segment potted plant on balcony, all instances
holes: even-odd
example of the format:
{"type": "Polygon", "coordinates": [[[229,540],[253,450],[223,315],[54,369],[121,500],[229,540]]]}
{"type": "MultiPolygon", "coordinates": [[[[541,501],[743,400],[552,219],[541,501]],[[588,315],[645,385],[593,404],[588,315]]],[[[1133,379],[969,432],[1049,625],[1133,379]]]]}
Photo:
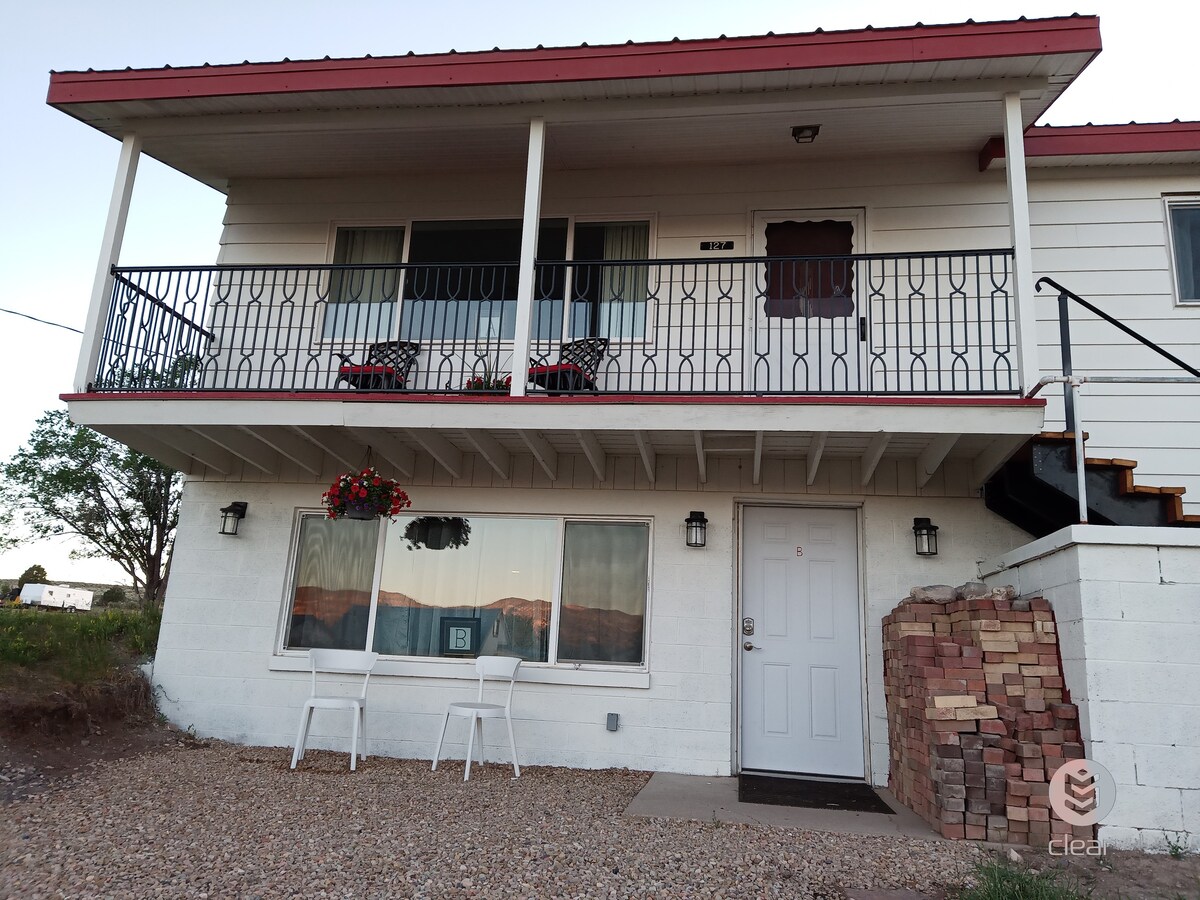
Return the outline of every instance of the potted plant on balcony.
{"type": "Polygon", "coordinates": [[[475,371],[482,367],[482,374],[474,374],[466,380],[463,386],[463,391],[474,392],[509,392],[511,387],[512,375],[501,377],[498,364],[492,364],[488,359],[478,361],[475,371]]]}
{"type": "Polygon", "coordinates": [[[412,505],[409,497],[396,481],[382,477],[374,467],[368,467],[359,472],[348,472],[338,476],[328,490],[322,494],[322,501],[327,508],[327,518],[373,519],[382,516],[394,517],[403,509],[412,505]]]}

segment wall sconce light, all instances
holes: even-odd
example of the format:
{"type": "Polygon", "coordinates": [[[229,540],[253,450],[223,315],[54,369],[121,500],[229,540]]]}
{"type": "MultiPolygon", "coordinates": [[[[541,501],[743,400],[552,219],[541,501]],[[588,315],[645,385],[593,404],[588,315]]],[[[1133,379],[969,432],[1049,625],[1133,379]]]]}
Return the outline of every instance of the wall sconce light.
{"type": "Polygon", "coordinates": [[[918,517],[913,520],[913,531],[915,538],[915,551],[917,555],[926,556],[933,556],[938,554],[937,535],[940,526],[933,525],[928,517],[918,517]]]}
{"type": "Polygon", "coordinates": [[[248,503],[240,501],[236,501],[220,510],[222,517],[219,533],[224,535],[237,536],[240,522],[246,515],[248,503]]]}
{"type": "Polygon", "coordinates": [[[686,533],[686,545],[691,548],[702,548],[706,546],[706,532],[708,520],[702,511],[691,511],[689,517],[685,519],[686,533]]]}
{"type": "Polygon", "coordinates": [[[805,125],[796,125],[791,128],[791,134],[794,141],[798,144],[813,143],[818,136],[821,126],[820,124],[809,124],[805,125]]]}

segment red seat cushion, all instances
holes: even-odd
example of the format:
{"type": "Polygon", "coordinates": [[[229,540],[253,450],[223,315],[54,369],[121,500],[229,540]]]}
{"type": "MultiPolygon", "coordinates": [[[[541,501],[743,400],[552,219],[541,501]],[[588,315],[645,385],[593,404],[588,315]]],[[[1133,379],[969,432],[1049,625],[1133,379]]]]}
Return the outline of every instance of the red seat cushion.
{"type": "Polygon", "coordinates": [[[394,378],[399,382],[403,383],[404,378],[396,378],[396,370],[390,366],[337,366],[337,373],[347,378],[356,378],[389,377],[394,378]]]}
{"type": "Polygon", "coordinates": [[[586,375],[580,367],[573,364],[553,364],[547,365],[530,367],[528,371],[531,377],[541,375],[569,373],[578,373],[586,377],[586,375]]]}

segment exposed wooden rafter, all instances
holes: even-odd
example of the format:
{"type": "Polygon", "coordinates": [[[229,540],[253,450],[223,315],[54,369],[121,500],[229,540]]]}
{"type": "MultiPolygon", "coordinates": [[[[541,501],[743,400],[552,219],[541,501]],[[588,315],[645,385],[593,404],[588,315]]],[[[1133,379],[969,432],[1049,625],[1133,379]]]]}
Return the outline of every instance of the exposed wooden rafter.
{"type": "Polygon", "coordinates": [[[634,436],[648,480],[651,484],[655,483],[656,475],[656,452],[647,433],[636,429],[634,436]]]}
{"type": "Polygon", "coordinates": [[[146,433],[144,429],[131,426],[91,426],[97,431],[118,442],[149,456],[170,467],[186,474],[193,474],[198,462],[189,454],[158,439],[154,436],[146,433]]]}
{"type": "Polygon", "coordinates": [[[320,476],[322,472],[322,451],[310,442],[286,428],[269,426],[257,428],[238,426],[243,431],[261,441],[306,471],[315,476],[320,476]]]}
{"type": "Polygon", "coordinates": [[[480,430],[472,429],[465,432],[467,439],[483,459],[496,473],[502,480],[508,480],[511,475],[511,453],[501,445],[491,433],[480,430]]]}
{"type": "Polygon", "coordinates": [[[996,472],[1013,453],[1030,438],[1024,435],[1000,435],[980,453],[974,459],[972,465],[972,487],[979,488],[996,472]]]}
{"type": "Polygon", "coordinates": [[[332,426],[292,426],[295,432],[313,443],[341,465],[352,470],[364,465],[367,455],[367,446],[351,439],[345,429],[332,426]]]}
{"type": "Polygon", "coordinates": [[[706,456],[704,442],[704,435],[702,431],[694,431],[693,434],[697,458],[699,482],[702,484],[707,483],[707,473],[706,456]]]}
{"type": "Polygon", "coordinates": [[[190,427],[189,430],[216,444],[254,468],[268,475],[278,474],[280,461],[278,452],[269,447],[249,434],[233,426],[207,426],[202,428],[190,427]]]}
{"type": "Polygon", "coordinates": [[[463,470],[463,452],[437,431],[422,429],[412,429],[407,431],[408,436],[433,457],[436,462],[454,478],[461,478],[463,470]]]}
{"type": "Polygon", "coordinates": [[[558,453],[543,436],[540,432],[523,430],[518,432],[522,440],[530,450],[535,460],[551,481],[557,480],[558,453]]]}
{"type": "Polygon", "coordinates": [[[887,432],[879,432],[873,436],[865,451],[861,460],[861,483],[864,487],[868,485],[891,439],[891,434],[887,432]]]}
{"type": "Polygon", "coordinates": [[[593,470],[598,480],[604,481],[606,477],[607,463],[606,454],[594,433],[590,431],[579,430],[575,432],[584,454],[593,470]]]}
{"type": "Polygon", "coordinates": [[[807,471],[807,485],[811,486],[815,481],[824,451],[829,432],[819,431],[813,433],[810,443],[806,461],[807,471]]]}
{"type": "Polygon", "coordinates": [[[959,438],[960,434],[944,434],[934,437],[918,457],[916,463],[916,486],[920,488],[925,486],[940,466],[959,438]]]}
{"type": "Polygon", "coordinates": [[[349,432],[359,441],[405,476],[411,478],[415,472],[416,462],[416,455],[414,450],[392,432],[381,429],[349,428],[349,432]]]}

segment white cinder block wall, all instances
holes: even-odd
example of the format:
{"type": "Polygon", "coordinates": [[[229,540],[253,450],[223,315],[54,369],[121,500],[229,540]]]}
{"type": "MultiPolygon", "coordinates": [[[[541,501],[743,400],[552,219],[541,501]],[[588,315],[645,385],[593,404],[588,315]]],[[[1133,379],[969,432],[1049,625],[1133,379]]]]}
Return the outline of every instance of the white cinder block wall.
{"type": "Polygon", "coordinates": [[[1052,602],[1057,622],[1066,683],[1079,709],[1087,756],[1110,769],[1116,783],[1116,806],[1100,826],[1100,837],[1111,846],[1166,851],[1168,840],[1190,844],[1193,851],[1200,850],[1200,616],[1200,533],[1187,529],[1072,526],[985,564],[982,572],[990,584],[1013,584],[1024,594],[1039,594],[1052,602]]]}
{"type": "MultiPolygon", "coordinates": [[[[971,497],[767,494],[661,489],[647,491],[422,486],[413,495],[421,509],[447,511],[654,516],[648,673],[556,671],[554,683],[521,682],[515,702],[518,747],[524,763],[585,767],[618,767],[716,775],[730,774],[735,764],[735,509],[738,502],[835,503],[862,509],[864,652],[872,781],[887,783],[887,727],[883,693],[880,620],[913,585],[953,581],[990,552],[1022,545],[1028,536],[986,511],[980,501],[971,497]],[[929,560],[914,555],[911,521],[916,516],[930,516],[941,528],[941,555],[929,560]],[[685,548],[682,522],[691,509],[704,509],[710,520],[707,549],[685,548]],[[619,713],[622,728],[613,734],[604,730],[607,712],[619,713]]],[[[284,612],[289,546],[296,509],[318,505],[320,485],[191,481],[187,483],[154,675],[162,709],[175,724],[207,736],[253,745],[290,746],[308,684],[299,660],[275,656],[284,612]],[[218,509],[235,499],[248,501],[250,510],[236,538],[217,535],[218,509]]],[[[372,679],[369,725],[373,753],[403,757],[431,757],[445,703],[471,692],[469,662],[442,665],[458,678],[383,674],[372,679]]],[[[311,746],[342,749],[348,725],[335,712],[315,721],[311,746]]],[[[449,754],[462,756],[464,745],[450,742],[449,754]]],[[[508,756],[489,742],[491,758],[508,756]]]]}

